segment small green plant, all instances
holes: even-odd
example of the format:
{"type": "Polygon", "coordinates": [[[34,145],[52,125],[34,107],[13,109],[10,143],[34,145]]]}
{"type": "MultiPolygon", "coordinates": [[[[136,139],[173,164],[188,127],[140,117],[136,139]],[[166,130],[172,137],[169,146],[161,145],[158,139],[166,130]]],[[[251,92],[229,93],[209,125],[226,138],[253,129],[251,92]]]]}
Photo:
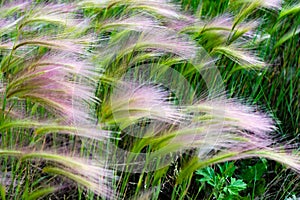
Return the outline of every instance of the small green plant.
{"type": "Polygon", "coordinates": [[[259,161],[254,164],[251,163],[251,161],[245,161],[240,164],[241,169],[237,176],[242,179],[244,180],[247,185],[247,190],[248,196],[252,196],[252,199],[265,193],[267,183],[265,175],[267,171],[267,160],[265,159],[260,159],[259,161]]]}
{"type": "Polygon", "coordinates": [[[217,165],[219,170],[219,173],[211,167],[207,167],[196,171],[197,177],[196,181],[202,184],[200,191],[204,186],[206,189],[206,194],[208,190],[209,192],[210,190],[210,195],[207,199],[211,199],[213,194],[215,199],[240,199],[240,192],[245,189],[246,189],[247,186],[245,182],[241,179],[237,179],[233,177],[236,167],[235,167],[233,162],[228,162],[230,163],[226,163],[223,165],[217,165]]]}

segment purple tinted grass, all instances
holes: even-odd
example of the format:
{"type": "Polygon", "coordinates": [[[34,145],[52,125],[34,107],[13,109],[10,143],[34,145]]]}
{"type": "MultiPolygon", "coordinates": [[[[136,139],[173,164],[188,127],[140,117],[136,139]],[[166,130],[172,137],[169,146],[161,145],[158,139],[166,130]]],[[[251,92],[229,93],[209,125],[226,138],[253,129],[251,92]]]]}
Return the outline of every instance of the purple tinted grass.
{"type": "Polygon", "coordinates": [[[154,119],[171,123],[176,123],[185,117],[179,110],[176,106],[172,105],[171,101],[168,101],[168,92],[162,89],[157,86],[145,85],[139,85],[131,83],[124,83],[126,84],[119,85],[114,92],[114,94],[111,99],[112,111],[115,119],[122,119],[127,118],[135,121],[144,117],[154,119]]]}

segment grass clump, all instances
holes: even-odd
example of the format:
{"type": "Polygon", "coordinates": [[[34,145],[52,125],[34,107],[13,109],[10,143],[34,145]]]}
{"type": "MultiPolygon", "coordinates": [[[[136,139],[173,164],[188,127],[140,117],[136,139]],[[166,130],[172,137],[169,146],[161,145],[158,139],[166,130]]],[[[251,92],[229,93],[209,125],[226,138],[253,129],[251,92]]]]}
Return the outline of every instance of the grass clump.
{"type": "MultiPolygon", "coordinates": [[[[299,23],[297,6],[281,5],[280,1],[224,1],[216,2],[206,1],[180,2],[185,10],[192,9],[191,14],[181,11],[179,5],[162,0],[133,0],[121,1],[117,0],[101,1],[86,0],[60,3],[44,3],[39,1],[2,3],[0,21],[1,100],[0,125],[1,135],[0,140],[1,172],[4,178],[0,183],[1,199],[19,198],[23,199],[54,198],[123,199],[128,198],[167,199],[202,198],[254,198],[258,195],[266,195],[266,190],[259,192],[250,184],[262,183],[263,174],[253,179],[238,174],[234,174],[236,166],[233,161],[256,157],[264,161],[263,165],[253,165],[252,171],[259,166],[269,170],[266,159],[275,161],[298,173],[300,169],[299,154],[296,147],[287,140],[278,139],[276,132],[287,130],[276,121],[292,116],[294,120],[286,125],[297,133],[297,81],[295,76],[289,75],[288,90],[284,88],[286,76],[274,76],[266,67],[281,62],[284,74],[288,70],[300,71],[293,67],[298,62],[278,50],[288,48],[288,43],[293,47],[299,31],[297,26],[287,27],[291,19],[299,23]],[[266,105],[268,112],[250,105],[251,101],[266,105]],[[203,184],[196,190],[192,185],[197,180],[203,184]],[[211,192],[211,196],[200,190],[204,188],[211,192]],[[276,80],[275,84],[270,84],[269,80],[276,80]],[[250,99],[244,102],[239,97],[250,99]],[[213,169],[218,166],[219,174],[213,169]],[[277,90],[277,85],[283,89],[277,90]]],[[[238,161],[238,167],[248,168],[245,161],[238,161]]],[[[296,47],[288,52],[297,54],[296,47]]]]}

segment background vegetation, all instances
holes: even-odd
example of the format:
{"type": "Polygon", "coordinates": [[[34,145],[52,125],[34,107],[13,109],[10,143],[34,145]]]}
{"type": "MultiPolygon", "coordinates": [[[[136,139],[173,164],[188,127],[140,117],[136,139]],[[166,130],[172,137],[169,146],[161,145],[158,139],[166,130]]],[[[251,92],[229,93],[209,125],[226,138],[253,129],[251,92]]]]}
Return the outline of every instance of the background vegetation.
{"type": "Polygon", "coordinates": [[[300,5],[297,1],[255,0],[221,0],[217,1],[201,0],[175,0],[171,2],[162,0],[56,1],[1,1],[0,14],[1,109],[0,114],[0,199],[291,199],[299,197],[299,99],[300,53],[299,49],[300,5]]]}

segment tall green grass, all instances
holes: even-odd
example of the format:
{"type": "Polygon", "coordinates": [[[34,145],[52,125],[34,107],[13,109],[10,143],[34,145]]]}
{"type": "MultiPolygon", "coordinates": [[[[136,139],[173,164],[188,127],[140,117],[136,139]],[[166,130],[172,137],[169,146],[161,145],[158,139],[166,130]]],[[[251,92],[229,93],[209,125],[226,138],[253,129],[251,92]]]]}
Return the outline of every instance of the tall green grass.
{"type": "Polygon", "coordinates": [[[62,199],[212,199],[212,192],[221,198],[224,188],[213,188],[203,180],[201,186],[198,181],[205,172],[195,174],[196,170],[214,169],[219,179],[240,185],[243,191],[230,197],[247,199],[264,198],[283,199],[298,193],[296,175],[289,172],[286,167],[299,173],[300,168],[298,148],[299,111],[299,5],[288,1],[281,5],[280,1],[227,1],[179,1],[170,3],[163,0],[117,0],[101,1],[87,0],[46,3],[41,1],[23,2],[1,1],[0,16],[0,31],[1,91],[0,145],[1,166],[0,193],[1,199],[37,199],[41,198],[62,199]],[[229,166],[236,168],[230,175],[222,170],[229,166]]]}
{"type": "MultiPolygon", "coordinates": [[[[249,70],[236,70],[233,62],[219,62],[222,66],[227,65],[225,70],[220,69],[230,95],[234,97],[247,97],[254,103],[265,107],[265,109],[272,113],[278,121],[278,133],[284,141],[294,138],[292,143],[296,145],[298,141],[299,127],[299,53],[298,49],[299,34],[297,30],[299,27],[299,5],[294,1],[285,1],[281,6],[283,8],[276,12],[267,11],[258,11],[257,14],[251,14],[249,18],[256,18],[260,19],[260,24],[253,39],[253,43],[257,45],[255,48],[258,55],[269,64],[267,69],[257,71],[249,70]]],[[[270,184],[265,183],[261,186],[265,192],[262,192],[261,197],[268,199],[284,199],[290,193],[299,194],[297,177],[291,174],[274,163],[268,161],[268,172],[265,172],[262,178],[255,182],[270,182],[270,184]],[[294,184],[295,186],[288,185],[290,183],[294,184]],[[269,172],[274,170],[274,173],[269,172]]],[[[219,1],[216,6],[208,1],[200,1],[199,4],[192,4],[196,2],[181,1],[182,5],[185,10],[190,10],[195,14],[200,12],[202,18],[209,18],[224,13],[224,10],[231,10],[232,3],[228,1],[219,1]],[[209,10],[206,6],[210,6],[209,10]]],[[[254,164],[248,161],[245,161],[240,164],[243,169],[254,164]]],[[[259,189],[252,185],[248,185],[250,190],[259,189]]],[[[250,198],[256,198],[252,194],[250,198]]],[[[242,175],[237,174],[238,178],[242,175]]]]}

